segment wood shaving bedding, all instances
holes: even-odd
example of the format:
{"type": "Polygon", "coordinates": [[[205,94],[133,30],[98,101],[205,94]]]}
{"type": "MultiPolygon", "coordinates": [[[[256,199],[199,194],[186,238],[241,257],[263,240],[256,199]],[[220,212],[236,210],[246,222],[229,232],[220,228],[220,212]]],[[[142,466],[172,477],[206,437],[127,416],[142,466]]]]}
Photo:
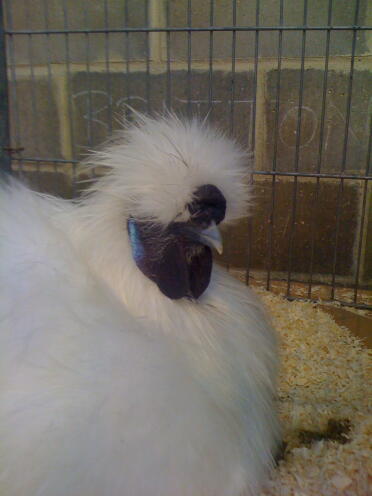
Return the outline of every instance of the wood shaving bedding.
{"type": "Polygon", "coordinates": [[[331,316],[310,303],[288,301],[263,290],[257,290],[268,308],[280,338],[281,370],[279,381],[279,408],[283,429],[284,440],[287,444],[284,458],[273,472],[260,496],[372,496],[372,426],[371,403],[372,380],[370,351],[345,328],[337,325],[331,316]],[[332,440],[327,433],[331,424],[338,423],[348,425],[342,441],[332,440]],[[304,442],[304,432],[314,431],[313,442],[304,442]]]}

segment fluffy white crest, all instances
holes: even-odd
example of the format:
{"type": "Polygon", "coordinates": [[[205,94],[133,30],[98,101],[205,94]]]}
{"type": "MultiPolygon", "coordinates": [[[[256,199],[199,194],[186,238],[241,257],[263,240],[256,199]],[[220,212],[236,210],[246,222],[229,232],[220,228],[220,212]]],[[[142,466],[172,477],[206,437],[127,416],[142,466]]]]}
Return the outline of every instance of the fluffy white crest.
{"type": "Polygon", "coordinates": [[[193,200],[193,194],[198,187],[205,184],[214,184],[226,198],[227,206],[225,222],[247,215],[248,181],[250,170],[248,157],[236,143],[197,119],[182,121],[173,115],[156,119],[137,114],[136,122],[117,134],[114,139],[102,150],[93,154],[86,162],[87,167],[105,167],[108,173],[91,188],[90,192],[101,192],[117,199],[128,214],[140,218],[151,219],[162,224],[167,224],[174,220],[187,220],[189,214],[185,206],[193,200]]]}

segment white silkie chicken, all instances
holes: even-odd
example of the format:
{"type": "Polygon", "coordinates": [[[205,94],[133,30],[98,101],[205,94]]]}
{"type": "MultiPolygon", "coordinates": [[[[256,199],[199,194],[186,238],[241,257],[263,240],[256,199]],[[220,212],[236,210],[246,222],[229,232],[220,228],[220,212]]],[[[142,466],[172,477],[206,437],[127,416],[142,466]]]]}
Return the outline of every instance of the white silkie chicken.
{"type": "Polygon", "coordinates": [[[11,180],[0,188],[0,495],[5,496],[232,496],[256,494],[273,460],[280,436],[275,409],[275,385],[277,364],[276,339],[259,302],[249,289],[218,267],[212,267],[211,246],[222,248],[216,225],[246,215],[248,189],[245,184],[248,171],[244,155],[236,144],[197,121],[181,122],[175,117],[153,119],[139,116],[136,123],[120,134],[106,149],[91,156],[91,165],[106,167],[108,171],[78,204],[34,193],[11,180]]]}

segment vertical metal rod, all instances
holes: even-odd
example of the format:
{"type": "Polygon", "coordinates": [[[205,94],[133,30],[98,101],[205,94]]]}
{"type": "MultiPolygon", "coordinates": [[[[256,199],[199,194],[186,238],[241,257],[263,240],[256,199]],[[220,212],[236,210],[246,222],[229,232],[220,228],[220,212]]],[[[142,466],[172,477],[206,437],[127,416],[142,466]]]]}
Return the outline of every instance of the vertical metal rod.
{"type": "MultiPolygon", "coordinates": [[[[48,85],[48,89],[49,101],[52,102],[53,100],[52,77],[51,68],[51,58],[50,47],[51,43],[50,36],[51,35],[47,34],[44,37],[44,47],[47,58],[47,63],[48,85]]],[[[44,24],[46,30],[49,31],[49,17],[48,4],[47,0],[43,0],[44,24]]],[[[57,163],[54,163],[54,169],[57,173],[58,167],[57,163]]]]}
{"type": "MultiPolygon", "coordinates": [[[[145,47],[146,45],[146,103],[147,113],[151,112],[151,106],[150,87],[151,83],[150,78],[150,36],[149,32],[146,32],[145,47]]],[[[146,27],[149,27],[149,0],[145,0],[145,23],[146,27]]]]}
{"type": "MultiPolygon", "coordinates": [[[[14,36],[9,34],[8,39],[9,60],[7,65],[10,67],[11,81],[11,92],[8,96],[8,104],[12,107],[13,111],[12,113],[14,120],[14,141],[15,147],[20,151],[16,153],[17,164],[17,170],[22,173],[23,169],[22,150],[23,152],[22,141],[22,136],[20,122],[20,114],[18,102],[18,85],[14,45],[14,36]]],[[[10,2],[6,2],[6,7],[7,25],[9,29],[13,28],[12,10],[11,7],[10,2]]],[[[10,144],[13,144],[13,139],[10,135],[10,144]]],[[[5,23],[5,18],[3,17],[4,25],[5,23]]],[[[3,15],[4,17],[4,10],[3,15]]],[[[9,91],[9,84],[8,89],[9,91]]]]}
{"type": "Polygon", "coordinates": [[[106,80],[106,87],[108,103],[108,124],[108,131],[111,135],[113,128],[113,120],[112,97],[112,89],[110,67],[110,50],[109,27],[108,4],[108,0],[104,0],[104,25],[107,30],[105,34],[105,58],[106,80]]]}
{"type": "MultiPolygon", "coordinates": [[[[92,91],[91,87],[90,66],[90,36],[89,32],[85,32],[85,37],[86,62],[86,83],[88,94],[88,124],[87,131],[88,145],[90,149],[93,144],[92,130],[93,118],[92,111],[93,113],[92,104],[92,91]]],[[[84,0],[84,22],[88,30],[88,17],[87,0],[84,0]]]]}
{"type": "MultiPolygon", "coordinates": [[[[258,73],[259,45],[259,30],[255,30],[255,44],[254,67],[253,99],[252,112],[252,117],[251,115],[252,123],[251,148],[254,156],[255,149],[256,127],[256,109],[257,95],[258,73]]],[[[250,272],[251,259],[252,247],[252,230],[253,232],[252,221],[250,217],[248,219],[248,239],[246,253],[246,264],[245,283],[249,286],[250,272]]],[[[257,27],[259,26],[260,6],[260,0],[256,0],[255,23],[257,27]]],[[[253,185],[253,175],[251,175],[250,180],[250,184],[253,185]]]]}
{"type": "MultiPolygon", "coordinates": [[[[233,135],[234,129],[234,118],[235,96],[235,74],[236,52],[236,31],[232,30],[232,34],[231,57],[231,65],[230,88],[230,108],[229,125],[229,129],[230,135],[233,135]]],[[[227,228],[226,239],[226,269],[230,270],[232,260],[231,259],[231,233],[232,229],[230,226],[227,228]]],[[[233,26],[236,26],[236,0],[232,0],[232,20],[233,26]]]]}
{"type": "MultiPolygon", "coordinates": [[[[171,108],[171,64],[170,59],[171,55],[170,51],[171,39],[171,35],[170,31],[167,31],[166,36],[166,41],[167,63],[167,67],[166,90],[166,106],[169,111],[171,108]]],[[[169,27],[170,21],[170,8],[169,1],[167,1],[166,6],[166,26],[169,27]]]]}
{"type": "MultiPolygon", "coordinates": [[[[192,46],[191,31],[188,31],[187,34],[187,116],[191,118],[191,111],[192,89],[192,77],[191,68],[192,46]]],[[[188,0],[187,13],[187,23],[188,27],[192,27],[192,13],[191,4],[192,0],[188,0]]]]}
{"type": "MultiPolygon", "coordinates": [[[[255,152],[256,125],[257,96],[258,74],[259,49],[259,34],[260,34],[259,30],[255,30],[255,43],[254,66],[254,70],[253,93],[252,118],[252,123],[251,146],[252,152],[255,152]]],[[[259,25],[260,7],[260,0],[256,0],[256,9],[255,24],[258,28],[259,25]]]]}
{"type": "MultiPolygon", "coordinates": [[[[358,297],[359,281],[361,260],[363,241],[364,226],[367,207],[366,204],[368,189],[368,180],[364,180],[363,190],[362,207],[362,211],[360,223],[359,236],[357,254],[357,261],[355,277],[354,286],[354,295],[353,300],[356,305],[358,297]]],[[[366,167],[365,171],[365,175],[368,175],[370,171],[371,159],[371,153],[372,131],[372,115],[370,119],[369,134],[368,145],[366,167]]]]}
{"type": "MultiPolygon", "coordinates": [[[[39,127],[40,121],[37,114],[37,107],[35,91],[36,86],[34,70],[33,39],[31,34],[27,35],[28,41],[28,49],[29,65],[31,85],[31,89],[30,93],[31,97],[31,104],[32,118],[34,125],[32,132],[33,140],[37,155],[40,157],[40,142],[39,138],[41,133],[39,127]]],[[[37,177],[36,177],[38,185],[40,184],[40,169],[41,163],[36,161],[37,177]]],[[[26,15],[29,19],[31,15],[29,7],[29,0],[25,0],[24,9],[25,7],[26,15]]]]}
{"type": "MultiPolygon", "coordinates": [[[[73,117],[72,92],[71,74],[70,61],[70,43],[69,34],[65,32],[64,36],[65,46],[65,55],[66,77],[67,105],[68,103],[68,117],[71,152],[72,156],[71,159],[73,160],[72,165],[72,193],[74,197],[77,191],[76,176],[76,165],[75,161],[76,157],[75,146],[75,134],[74,136],[75,129],[73,117]]],[[[69,25],[68,14],[66,0],[63,0],[62,4],[64,29],[67,30],[69,25]]]]}
{"type": "MultiPolygon", "coordinates": [[[[326,38],[325,61],[324,71],[322,97],[321,116],[320,120],[319,143],[319,147],[316,173],[320,173],[322,168],[324,147],[324,138],[325,116],[327,100],[328,79],[330,44],[331,29],[327,29],[326,38]]],[[[320,189],[320,178],[316,178],[316,183],[314,203],[314,209],[312,218],[311,237],[310,259],[309,274],[308,298],[312,298],[312,290],[314,266],[315,242],[316,222],[318,218],[318,205],[320,189]]],[[[328,17],[327,24],[330,26],[332,22],[332,18],[333,0],[329,0],[328,7],[328,17]]]]}
{"type": "Polygon", "coordinates": [[[11,173],[11,161],[9,152],[5,149],[10,147],[9,119],[8,92],[8,84],[6,60],[6,49],[4,29],[4,19],[3,4],[0,2],[0,112],[1,116],[0,123],[0,171],[11,173]]]}
{"type": "MultiPolygon", "coordinates": [[[[235,96],[235,74],[236,52],[236,32],[234,29],[232,32],[232,41],[231,64],[231,77],[230,81],[231,85],[230,92],[230,134],[232,135],[234,131],[234,118],[235,96]]],[[[232,20],[233,26],[236,26],[236,11],[237,9],[236,0],[232,0],[232,20]]]]}
{"type": "Polygon", "coordinates": [[[332,268],[331,291],[330,299],[335,299],[336,274],[337,266],[337,252],[339,233],[340,228],[341,206],[341,199],[343,195],[344,186],[344,182],[341,177],[337,194],[336,205],[336,220],[335,227],[334,248],[332,268]]]}
{"type": "MultiPolygon", "coordinates": [[[[355,29],[353,32],[351,56],[348,89],[344,137],[341,167],[341,173],[345,171],[346,165],[346,159],[348,144],[349,130],[351,110],[351,106],[353,82],[355,57],[355,53],[357,37],[357,32],[355,29]]],[[[332,271],[332,278],[331,299],[335,298],[336,273],[337,267],[337,254],[341,214],[341,202],[343,195],[344,181],[341,177],[337,197],[336,224],[334,244],[333,264],[332,271]]],[[[356,0],[355,14],[354,19],[354,23],[356,26],[358,22],[359,12],[360,0],[356,0]]]]}
{"type": "MultiPolygon", "coordinates": [[[[214,33],[212,29],[209,33],[209,71],[208,94],[208,110],[210,116],[213,109],[213,55],[214,33]]],[[[214,0],[210,0],[210,17],[209,21],[211,26],[215,25],[214,24],[214,0]]]]}
{"type": "MultiPolygon", "coordinates": [[[[280,102],[281,78],[282,54],[282,48],[283,30],[279,30],[278,51],[277,74],[276,99],[274,133],[274,142],[273,159],[272,170],[276,172],[277,166],[277,154],[278,146],[279,124],[280,102]]],[[[274,214],[275,210],[276,190],[276,176],[272,175],[272,190],[269,222],[268,245],[268,255],[267,272],[266,289],[270,291],[271,283],[271,275],[273,255],[273,239],[274,223],[275,219],[274,214]]],[[[279,23],[283,26],[284,8],[284,0],[280,0],[280,18],[279,23]]]]}
{"type": "MultiPolygon", "coordinates": [[[[295,162],[295,171],[299,171],[299,157],[301,138],[301,126],[302,112],[303,96],[304,74],[305,55],[306,45],[306,28],[304,28],[302,32],[301,64],[300,77],[299,99],[297,120],[296,137],[295,162]]],[[[296,228],[297,198],[298,179],[295,175],[293,184],[292,207],[292,215],[289,239],[288,262],[287,284],[286,297],[290,296],[292,268],[292,261],[293,247],[296,228]]],[[[306,26],[307,20],[307,14],[308,0],[304,0],[303,25],[306,26]]]]}
{"type": "MultiPolygon", "coordinates": [[[[125,48],[126,70],[126,100],[127,104],[131,104],[131,100],[130,67],[130,44],[129,33],[128,30],[125,34],[125,48]]],[[[124,27],[128,27],[129,16],[128,5],[128,0],[124,4],[124,27]]],[[[128,120],[131,116],[131,111],[126,108],[125,113],[128,120]]]]}

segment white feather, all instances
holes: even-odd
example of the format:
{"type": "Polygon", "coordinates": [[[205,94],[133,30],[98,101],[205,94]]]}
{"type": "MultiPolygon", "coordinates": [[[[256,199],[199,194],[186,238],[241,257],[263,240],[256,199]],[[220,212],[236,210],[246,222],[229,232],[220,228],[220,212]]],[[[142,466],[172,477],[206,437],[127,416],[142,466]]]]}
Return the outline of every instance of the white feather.
{"type": "Polygon", "coordinates": [[[108,172],[78,205],[34,193],[13,182],[1,189],[0,205],[0,494],[4,496],[234,496],[255,494],[270,466],[280,436],[275,410],[276,340],[267,318],[254,294],[220,268],[214,268],[209,288],[197,301],[167,299],[139,270],[133,261],[126,230],[126,218],[133,213],[167,224],[178,215],[186,216],[185,206],[196,187],[206,183],[217,185],[227,199],[227,222],[246,213],[247,191],[243,154],[234,143],[195,121],[185,124],[173,117],[153,120],[141,117],[140,121],[90,160],[91,165],[109,167],[108,172]]]}

